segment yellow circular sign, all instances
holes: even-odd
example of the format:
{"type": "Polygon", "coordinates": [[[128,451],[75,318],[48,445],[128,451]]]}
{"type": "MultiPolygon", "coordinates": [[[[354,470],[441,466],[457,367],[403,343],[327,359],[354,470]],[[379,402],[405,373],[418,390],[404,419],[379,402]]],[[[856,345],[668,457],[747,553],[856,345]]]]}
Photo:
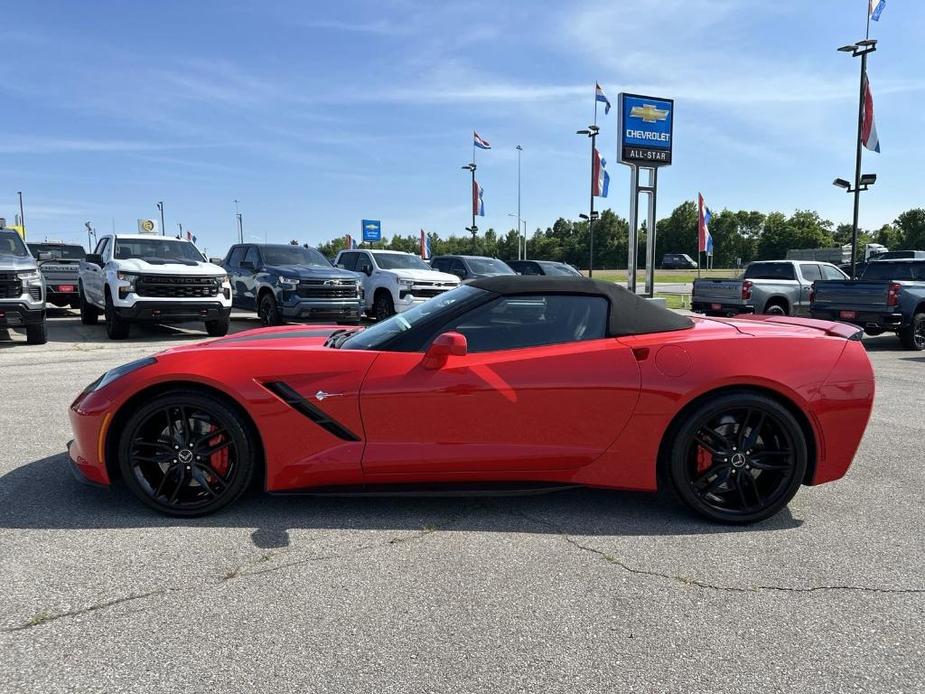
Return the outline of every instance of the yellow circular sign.
{"type": "Polygon", "coordinates": [[[155,224],[153,220],[148,219],[143,221],[141,226],[143,231],[148,232],[152,232],[155,228],[155,224]]]}

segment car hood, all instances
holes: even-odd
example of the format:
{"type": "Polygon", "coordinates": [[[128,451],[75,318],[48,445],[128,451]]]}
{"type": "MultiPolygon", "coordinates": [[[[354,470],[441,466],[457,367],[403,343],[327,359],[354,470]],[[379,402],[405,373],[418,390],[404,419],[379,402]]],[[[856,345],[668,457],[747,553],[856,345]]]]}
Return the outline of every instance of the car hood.
{"type": "Polygon", "coordinates": [[[278,274],[287,277],[302,279],[330,279],[355,280],[359,278],[360,274],[340,268],[333,267],[322,267],[292,264],[286,264],[284,265],[278,265],[266,266],[266,271],[278,274]]]}
{"type": "Polygon", "coordinates": [[[390,269],[382,271],[391,273],[400,278],[405,279],[424,281],[432,281],[459,283],[459,278],[454,275],[434,270],[414,269],[390,269]]]}
{"type": "Polygon", "coordinates": [[[211,263],[200,261],[189,261],[153,260],[149,261],[139,258],[117,260],[120,271],[146,273],[162,275],[183,275],[218,276],[227,274],[225,269],[211,263]]]}
{"type": "Polygon", "coordinates": [[[23,257],[4,254],[0,256],[0,270],[8,271],[11,270],[15,271],[28,270],[38,268],[34,258],[30,256],[23,257]]]}

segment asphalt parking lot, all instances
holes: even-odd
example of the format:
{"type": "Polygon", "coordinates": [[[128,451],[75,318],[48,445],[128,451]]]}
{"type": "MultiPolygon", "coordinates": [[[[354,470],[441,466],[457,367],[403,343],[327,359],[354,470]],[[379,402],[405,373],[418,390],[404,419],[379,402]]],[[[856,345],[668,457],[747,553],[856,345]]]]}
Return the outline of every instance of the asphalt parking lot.
{"type": "MultiPolygon", "coordinates": [[[[29,347],[20,335],[0,342],[2,456],[0,468],[0,692],[395,692],[852,691],[925,691],[925,362],[923,354],[901,351],[892,335],[865,340],[877,374],[877,402],[861,451],[845,480],[802,490],[787,510],[766,522],[742,529],[706,524],[660,496],[599,491],[574,491],[547,496],[485,499],[363,499],[249,496],[221,515],[192,521],[171,520],[144,509],[121,489],[99,490],[76,484],[63,463],[70,432],[65,409],[76,394],[104,370],[177,343],[205,337],[197,329],[136,329],[126,342],[107,341],[103,327],[81,326],[74,312],[51,319],[47,346],[29,347]]],[[[235,316],[233,331],[257,326],[256,320],[235,316]]]]}

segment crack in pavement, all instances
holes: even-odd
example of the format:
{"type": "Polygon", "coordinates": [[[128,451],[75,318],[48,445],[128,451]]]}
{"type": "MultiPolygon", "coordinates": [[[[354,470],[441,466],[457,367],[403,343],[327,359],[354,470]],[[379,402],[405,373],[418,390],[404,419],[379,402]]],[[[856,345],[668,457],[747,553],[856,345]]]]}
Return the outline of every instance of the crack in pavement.
{"type": "Polygon", "coordinates": [[[475,509],[470,509],[452,517],[440,525],[425,528],[407,536],[393,537],[385,542],[364,544],[349,552],[310,556],[257,570],[248,570],[273,559],[273,553],[266,553],[227,572],[217,580],[206,580],[183,586],[168,586],[142,593],[133,594],[93,604],[83,608],[61,612],[40,613],[23,623],[1,629],[6,633],[12,633],[28,630],[64,618],[89,614],[126,603],[167,594],[173,592],[185,592],[199,589],[204,585],[214,587],[224,585],[230,581],[258,576],[315,562],[352,557],[374,549],[410,543],[419,540],[455,524],[475,509]]]}
{"type": "Polygon", "coordinates": [[[844,585],[826,585],[802,587],[798,586],[760,585],[742,587],[716,584],[696,578],[650,570],[633,566],[607,552],[582,543],[554,524],[545,520],[520,511],[497,509],[501,512],[511,514],[554,530],[566,543],[582,551],[599,556],[609,563],[618,567],[631,574],[659,578],[689,586],[708,590],[739,593],[754,593],[765,591],[800,593],[809,593],[827,591],[848,591],[879,594],[925,594],[925,588],[886,588],[844,585]]]}

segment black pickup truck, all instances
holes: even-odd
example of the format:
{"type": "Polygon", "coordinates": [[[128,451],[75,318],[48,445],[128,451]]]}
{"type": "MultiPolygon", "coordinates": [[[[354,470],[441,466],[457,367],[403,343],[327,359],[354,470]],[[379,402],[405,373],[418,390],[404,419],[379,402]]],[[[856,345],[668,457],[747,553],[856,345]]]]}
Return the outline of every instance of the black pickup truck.
{"type": "Polygon", "coordinates": [[[861,326],[868,335],[878,335],[887,331],[896,332],[904,348],[919,351],[925,349],[925,260],[905,260],[878,260],[870,262],[858,280],[815,281],[812,289],[810,313],[813,318],[846,322],[861,326]]]}
{"type": "Polygon", "coordinates": [[[286,320],[329,321],[348,324],[359,324],[364,303],[363,286],[358,274],[335,267],[316,249],[294,245],[245,243],[233,245],[225,258],[211,260],[226,269],[233,289],[233,308],[256,311],[265,325],[278,325],[286,320]]]}

